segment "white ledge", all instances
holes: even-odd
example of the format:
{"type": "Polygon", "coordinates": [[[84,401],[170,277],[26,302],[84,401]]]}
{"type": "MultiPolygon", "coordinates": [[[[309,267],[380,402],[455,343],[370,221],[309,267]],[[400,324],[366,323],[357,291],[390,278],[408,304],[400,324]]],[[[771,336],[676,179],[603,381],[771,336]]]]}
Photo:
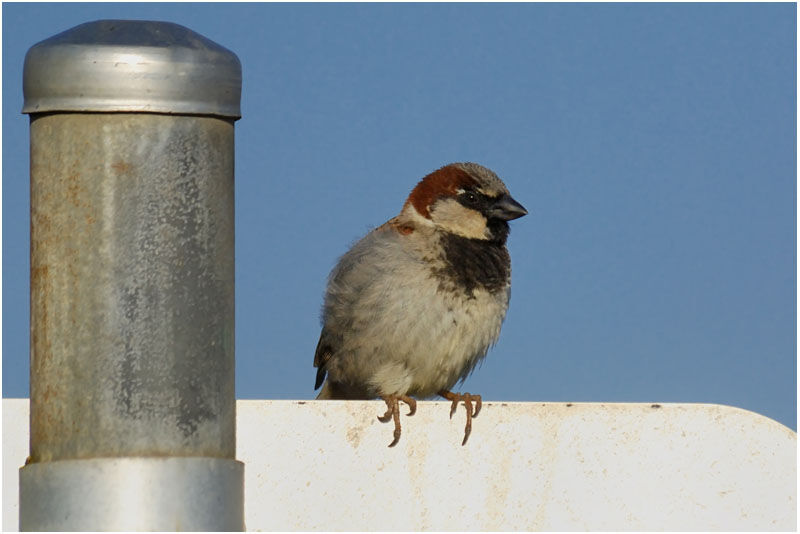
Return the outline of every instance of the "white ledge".
{"type": "MultiPolygon", "coordinates": [[[[485,402],[466,446],[461,446],[465,416],[463,406],[450,421],[448,402],[419,402],[416,416],[406,417],[407,407],[401,403],[403,434],[397,446],[390,449],[393,425],[376,421],[386,408],[381,401],[241,401],[237,401],[237,458],[245,463],[245,520],[248,530],[796,530],[796,433],[773,420],[745,410],[717,405],[683,404],[508,403],[485,402]]],[[[16,530],[18,471],[27,454],[28,400],[3,399],[3,437],[4,530],[16,530]]]]}

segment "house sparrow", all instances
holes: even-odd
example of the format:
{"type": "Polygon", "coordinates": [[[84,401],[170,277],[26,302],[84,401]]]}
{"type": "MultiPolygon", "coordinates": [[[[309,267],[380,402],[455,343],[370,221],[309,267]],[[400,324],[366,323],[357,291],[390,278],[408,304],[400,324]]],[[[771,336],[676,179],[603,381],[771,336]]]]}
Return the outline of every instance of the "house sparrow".
{"type": "Polygon", "coordinates": [[[313,361],[317,369],[315,390],[325,383],[317,399],[384,399],[388,411],[378,418],[381,422],[395,421],[393,447],[401,436],[399,400],[409,405],[409,417],[417,410],[414,397],[423,398],[439,395],[451,401],[450,418],[461,401],[468,411],[463,446],[471,433],[471,419],[481,411],[481,396],[450,391],[456,383],[465,379],[498,338],[510,299],[510,257],[505,244],[510,229],[507,221],[527,215],[526,209],[511,197],[504,183],[491,170],[474,163],[456,163],[444,166],[423,178],[411,192],[399,215],[371,231],[343,255],[329,276],[322,314],[322,330],[313,361]]]}

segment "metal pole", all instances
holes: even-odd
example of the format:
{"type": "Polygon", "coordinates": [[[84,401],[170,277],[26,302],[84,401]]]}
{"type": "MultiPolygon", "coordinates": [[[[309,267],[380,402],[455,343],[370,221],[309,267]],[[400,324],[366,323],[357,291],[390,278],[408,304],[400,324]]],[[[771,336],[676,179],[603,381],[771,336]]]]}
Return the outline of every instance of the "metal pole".
{"type": "Polygon", "coordinates": [[[235,460],[234,317],[234,121],[240,117],[241,67],[235,54],[182,26],[162,22],[105,20],[83,24],[35,45],[27,53],[24,70],[25,112],[31,115],[31,435],[29,464],[20,470],[20,529],[25,530],[243,530],[243,465],[235,460]]]}

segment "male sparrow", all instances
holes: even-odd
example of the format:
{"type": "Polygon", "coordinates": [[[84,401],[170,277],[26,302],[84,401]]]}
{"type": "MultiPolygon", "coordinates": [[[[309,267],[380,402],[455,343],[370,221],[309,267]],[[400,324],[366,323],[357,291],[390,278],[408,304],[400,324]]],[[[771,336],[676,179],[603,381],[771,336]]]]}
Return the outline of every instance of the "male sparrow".
{"type": "Polygon", "coordinates": [[[416,411],[416,399],[439,395],[451,401],[450,418],[461,400],[468,411],[463,446],[471,433],[471,420],[481,409],[481,396],[468,393],[454,393],[450,391],[459,380],[464,380],[496,341],[508,307],[510,295],[510,257],[505,244],[510,229],[507,221],[527,215],[526,209],[511,197],[506,187],[493,171],[474,163],[452,163],[424,177],[411,192],[399,215],[369,232],[342,256],[329,277],[322,314],[322,330],[313,360],[317,369],[315,390],[325,383],[317,399],[366,399],[380,397],[388,404],[386,413],[378,418],[382,423],[394,419],[394,438],[389,447],[396,445],[401,435],[399,400],[409,405],[409,416],[416,411]]]}

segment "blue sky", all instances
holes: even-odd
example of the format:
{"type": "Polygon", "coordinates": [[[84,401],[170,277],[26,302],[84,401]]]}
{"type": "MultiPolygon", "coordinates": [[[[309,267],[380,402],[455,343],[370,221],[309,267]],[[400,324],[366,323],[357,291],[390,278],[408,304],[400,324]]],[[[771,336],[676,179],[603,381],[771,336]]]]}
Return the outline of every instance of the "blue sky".
{"type": "Polygon", "coordinates": [[[499,343],[461,389],[482,394],[486,400],[722,403],[756,411],[796,429],[796,5],[771,4],[4,4],[3,11],[3,397],[28,396],[28,118],[20,114],[23,55],[32,44],[83,22],[107,18],[162,20],[185,25],[237,53],[243,65],[242,119],[236,125],[236,345],[238,398],[308,399],[314,397],[312,359],[319,333],[319,314],[327,273],[351,242],[398,212],[409,191],[423,175],[451,161],[475,161],[495,170],[531,215],[513,222],[509,244],[513,268],[512,301],[499,343]]]}

